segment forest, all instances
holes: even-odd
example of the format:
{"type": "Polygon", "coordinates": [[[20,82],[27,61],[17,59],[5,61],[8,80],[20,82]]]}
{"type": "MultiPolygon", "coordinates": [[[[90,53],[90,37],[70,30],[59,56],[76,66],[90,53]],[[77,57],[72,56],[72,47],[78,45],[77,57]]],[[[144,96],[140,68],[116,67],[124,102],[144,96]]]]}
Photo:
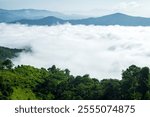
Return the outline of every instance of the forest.
{"type": "Polygon", "coordinates": [[[58,68],[54,65],[49,67],[48,69],[42,68],[36,68],[32,66],[26,65],[21,65],[15,66],[11,60],[12,57],[17,57],[17,54],[25,50],[21,49],[12,49],[0,47],[0,99],[3,100],[150,100],[150,75],[148,67],[139,67],[135,65],[130,65],[127,69],[122,71],[122,80],[114,79],[104,79],[100,81],[95,78],[91,78],[89,74],[86,74],[82,76],[74,76],[70,74],[70,70],[66,69],[62,70],[63,69],[58,68]]]}
{"type": "Polygon", "coordinates": [[[7,58],[12,58],[17,57],[17,54],[23,51],[26,51],[23,49],[12,49],[4,47],[1,47],[0,45],[0,61],[3,61],[7,58]]]}

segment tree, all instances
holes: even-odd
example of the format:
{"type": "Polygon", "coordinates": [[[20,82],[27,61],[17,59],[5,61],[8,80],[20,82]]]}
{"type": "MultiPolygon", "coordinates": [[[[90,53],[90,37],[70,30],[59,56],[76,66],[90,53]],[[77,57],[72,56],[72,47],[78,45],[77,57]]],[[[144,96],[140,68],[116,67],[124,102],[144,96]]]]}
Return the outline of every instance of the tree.
{"type": "Polygon", "coordinates": [[[138,80],[140,73],[141,68],[138,67],[134,65],[131,65],[131,66],[124,71],[123,70],[122,76],[121,85],[122,99],[137,99],[141,98],[140,95],[137,90],[138,84],[138,80]]]}
{"type": "Polygon", "coordinates": [[[148,93],[149,89],[149,68],[147,67],[143,67],[145,68],[142,68],[140,72],[139,83],[138,90],[142,95],[142,99],[146,99],[146,93],[148,93]]]}
{"type": "Polygon", "coordinates": [[[54,73],[58,70],[57,69],[55,65],[54,65],[50,68],[48,68],[48,71],[54,73]]]}
{"type": "Polygon", "coordinates": [[[2,61],[0,61],[0,70],[4,69],[3,68],[2,61]]]}
{"type": "Polygon", "coordinates": [[[9,99],[9,96],[13,93],[13,89],[10,82],[6,80],[2,77],[0,77],[0,100],[4,100],[9,99]]]}
{"type": "Polygon", "coordinates": [[[102,91],[103,92],[102,97],[103,100],[117,100],[121,99],[121,93],[120,84],[121,84],[119,80],[113,79],[105,79],[101,81],[102,91]]]}
{"type": "Polygon", "coordinates": [[[35,87],[33,91],[34,91],[38,98],[42,99],[43,100],[51,100],[55,98],[54,94],[52,93],[55,92],[56,86],[57,86],[57,82],[54,78],[54,80],[50,78],[46,78],[44,82],[40,83],[35,87]]]}
{"type": "Polygon", "coordinates": [[[65,69],[65,73],[69,76],[70,74],[70,70],[69,69],[65,69]]]}
{"type": "Polygon", "coordinates": [[[9,59],[5,60],[3,63],[2,61],[2,65],[3,69],[12,69],[13,65],[14,66],[11,60],[9,59]]]}

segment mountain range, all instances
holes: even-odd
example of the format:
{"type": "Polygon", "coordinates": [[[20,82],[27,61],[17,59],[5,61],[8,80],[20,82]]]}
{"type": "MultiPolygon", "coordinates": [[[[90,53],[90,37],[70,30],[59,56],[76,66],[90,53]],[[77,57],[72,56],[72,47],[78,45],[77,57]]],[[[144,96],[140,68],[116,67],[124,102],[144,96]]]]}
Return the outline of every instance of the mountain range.
{"type": "Polygon", "coordinates": [[[85,18],[85,16],[77,15],[66,15],[62,13],[52,11],[44,10],[28,9],[12,10],[10,10],[0,9],[0,23],[3,22],[12,22],[17,20],[26,19],[37,19],[44,18],[50,16],[54,16],[65,20],[68,19],[76,19],[85,18]]]}
{"type": "Polygon", "coordinates": [[[69,23],[73,25],[83,24],[84,25],[106,25],[104,26],[113,25],[130,26],[150,26],[150,18],[140,17],[130,16],[125,14],[119,13],[112,14],[99,17],[83,18],[81,15],[81,18],[78,14],[79,17],[74,16],[74,19],[72,16],[68,16],[58,12],[54,12],[43,10],[28,9],[16,10],[6,10],[0,9],[0,22],[12,23],[16,23],[32,25],[53,25],[69,23]]]}
{"type": "Polygon", "coordinates": [[[33,20],[26,19],[20,20],[13,22],[11,23],[16,23],[32,25],[51,25],[62,24],[69,23],[73,25],[83,24],[84,25],[106,25],[104,26],[113,25],[130,26],[150,26],[150,18],[138,17],[131,16],[119,13],[115,13],[115,14],[108,15],[100,17],[92,18],[81,19],[77,20],[78,19],[74,20],[65,20],[52,16],[47,17],[45,18],[33,20]]]}

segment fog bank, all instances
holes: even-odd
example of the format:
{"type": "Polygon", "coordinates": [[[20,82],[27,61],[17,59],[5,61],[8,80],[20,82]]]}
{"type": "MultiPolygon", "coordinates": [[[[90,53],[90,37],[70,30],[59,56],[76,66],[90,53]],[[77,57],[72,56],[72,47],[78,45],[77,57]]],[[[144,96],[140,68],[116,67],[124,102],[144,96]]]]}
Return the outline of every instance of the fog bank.
{"type": "Polygon", "coordinates": [[[134,27],[112,26],[91,26],[77,25],[73,26],[69,24],[64,25],[52,26],[30,26],[15,24],[0,24],[0,46],[3,46],[13,48],[20,48],[31,47],[33,53],[21,53],[18,58],[12,59],[16,66],[22,64],[28,65],[32,65],[38,67],[44,67],[48,68],[54,65],[62,69],[68,68],[73,75],[79,75],[90,74],[91,77],[95,77],[99,79],[108,78],[121,78],[121,74],[122,70],[128,67],[133,64],[140,66],[150,66],[150,27],[134,27]]]}

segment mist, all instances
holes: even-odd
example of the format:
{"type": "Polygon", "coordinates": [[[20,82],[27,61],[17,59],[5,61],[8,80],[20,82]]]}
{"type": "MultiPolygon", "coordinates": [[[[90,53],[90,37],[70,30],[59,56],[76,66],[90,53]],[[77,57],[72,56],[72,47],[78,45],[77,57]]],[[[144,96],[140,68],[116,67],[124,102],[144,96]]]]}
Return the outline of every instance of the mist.
{"type": "Polygon", "coordinates": [[[8,24],[0,23],[0,46],[12,48],[23,48],[30,47],[32,51],[27,53],[24,52],[19,54],[19,57],[12,59],[15,65],[20,65],[22,64],[27,65],[31,65],[39,68],[43,67],[48,68],[54,65],[62,69],[68,68],[71,72],[71,74],[75,75],[79,75],[90,74],[90,76],[100,79],[107,78],[114,78],[121,79],[121,75],[122,71],[129,67],[130,65],[134,64],[141,67],[147,66],[150,67],[150,27],[135,27],[113,26],[97,26],[89,25],[91,26],[79,25],[71,25],[69,24],[53,26],[31,26],[16,24],[8,24]]]}

